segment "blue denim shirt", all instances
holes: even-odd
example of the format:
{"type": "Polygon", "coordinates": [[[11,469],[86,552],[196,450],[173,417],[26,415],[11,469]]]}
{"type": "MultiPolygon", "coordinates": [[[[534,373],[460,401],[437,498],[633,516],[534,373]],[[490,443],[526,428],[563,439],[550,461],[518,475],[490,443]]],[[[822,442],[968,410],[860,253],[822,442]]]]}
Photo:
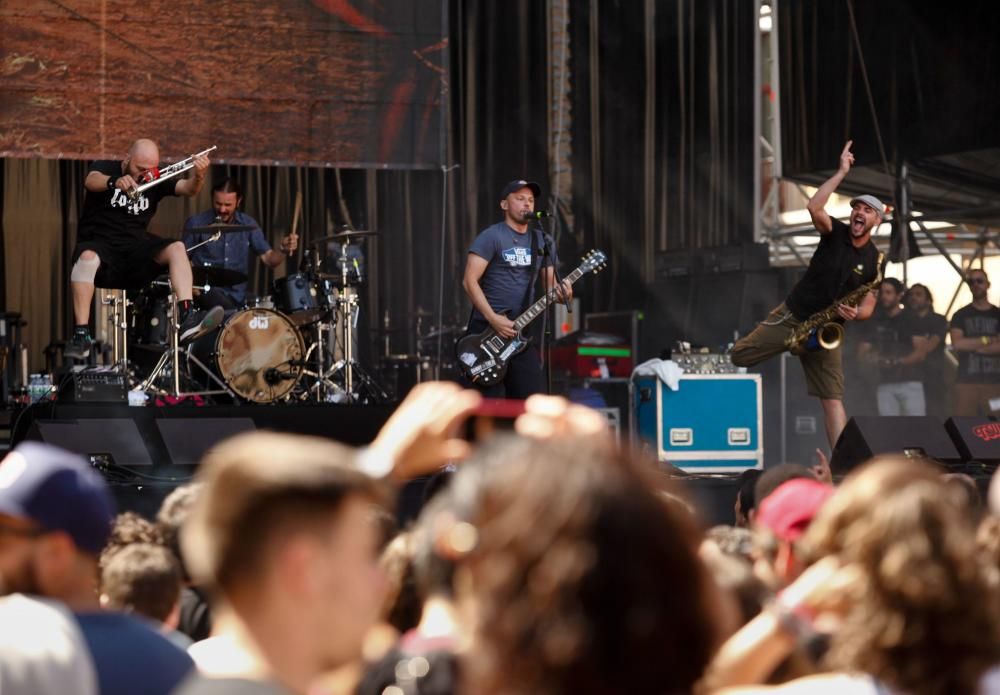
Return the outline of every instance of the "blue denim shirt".
{"type": "MultiPolygon", "coordinates": [[[[266,253],[271,248],[257,222],[251,216],[236,210],[232,223],[255,227],[251,231],[227,233],[222,234],[219,240],[206,244],[190,254],[191,266],[208,264],[217,267],[222,267],[250,274],[250,249],[258,257],[266,253]]],[[[183,241],[188,248],[210,237],[211,233],[190,231],[191,227],[206,226],[214,222],[216,214],[213,209],[189,217],[184,226],[183,241]]],[[[238,306],[245,302],[247,283],[243,282],[235,286],[218,288],[233,300],[238,306]]]]}

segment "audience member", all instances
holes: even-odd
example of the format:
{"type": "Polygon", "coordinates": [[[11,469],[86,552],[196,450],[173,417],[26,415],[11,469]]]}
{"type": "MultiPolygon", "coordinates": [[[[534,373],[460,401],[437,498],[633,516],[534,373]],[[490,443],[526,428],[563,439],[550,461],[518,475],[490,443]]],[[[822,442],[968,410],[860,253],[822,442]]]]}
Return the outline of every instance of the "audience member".
{"type": "MultiPolygon", "coordinates": [[[[173,554],[162,545],[150,543],[134,543],[118,549],[108,557],[102,565],[101,584],[101,603],[104,607],[141,616],[161,625],[164,632],[169,636],[177,625],[179,609],[179,599],[182,583],[179,566],[173,554]]],[[[191,643],[187,637],[174,643],[187,648],[191,643]]]]}
{"type": "Polygon", "coordinates": [[[608,693],[685,692],[698,679],[723,630],[712,580],[697,556],[698,538],[690,517],[664,502],[646,467],[592,437],[572,436],[577,418],[586,428],[597,421],[575,411],[560,422],[557,401],[534,401],[549,415],[533,414],[530,420],[516,423],[517,430],[555,438],[550,441],[496,438],[471,462],[459,470],[448,491],[455,523],[440,536],[446,551],[456,556],[455,589],[460,614],[473,617],[467,626],[472,642],[462,662],[463,691],[481,693],[608,693]]]}
{"type": "Polygon", "coordinates": [[[904,284],[895,278],[885,278],[880,287],[878,298],[878,309],[865,327],[863,337],[858,347],[858,359],[877,365],[879,381],[876,392],[878,414],[884,416],[921,416],[926,414],[926,402],[923,384],[924,361],[929,348],[922,322],[915,319],[914,314],[902,308],[904,284]]]}
{"type": "Polygon", "coordinates": [[[14,594],[0,598],[0,692],[4,695],[40,695],[70,693],[77,695],[97,695],[97,678],[80,628],[70,611],[58,602],[20,594],[14,594]]]}
{"type": "Polygon", "coordinates": [[[437,497],[425,506],[416,524],[408,536],[407,547],[415,590],[421,606],[418,625],[404,632],[393,648],[369,665],[356,690],[357,695],[381,695],[394,686],[404,692],[418,692],[424,695],[449,695],[458,691],[456,653],[463,639],[453,597],[453,581],[454,563],[437,549],[436,530],[451,520],[447,499],[437,497]]]}
{"type": "Polygon", "coordinates": [[[157,514],[156,525],[163,544],[174,553],[179,563],[184,585],[181,592],[177,630],[196,642],[207,638],[211,632],[212,618],[208,598],[203,588],[196,585],[192,582],[187,569],[179,539],[181,528],[187,520],[203,486],[198,483],[188,483],[174,489],[164,500],[157,514]]]}
{"type": "Polygon", "coordinates": [[[922,365],[922,377],[928,416],[945,417],[951,413],[947,406],[949,398],[945,388],[945,342],[948,331],[948,320],[942,315],[933,311],[933,294],[925,284],[912,284],[904,296],[904,305],[917,325],[916,332],[926,337],[925,356],[922,365]]]}
{"type": "Polygon", "coordinates": [[[808,478],[794,478],[785,482],[762,500],[755,524],[754,539],[755,568],[757,576],[771,589],[777,591],[791,583],[803,570],[799,540],[819,511],[834,492],[834,487],[808,478]]]}
{"type": "Polygon", "coordinates": [[[795,479],[800,479],[818,480],[814,472],[802,465],[794,463],[784,463],[765,469],[755,485],[755,494],[756,506],[758,511],[763,500],[767,498],[771,493],[787,481],[795,479]]]}
{"type": "Polygon", "coordinates": [[[743,471],[739,477],[737,494],[734,506],[735,525],[738,527],[747,528],[751,525],[756,507],[755,486],[762,472],[761,470],[752,468],[743,471]]]}
{"type": "Polygon", "coordinates": [[[113,500],[102,478],[81,458],[50,445],[24,441],[0,463],[0,522],[5,540],[0,546],[0,575],[4,592],[25,592],[60,601],[74,612],[93,662],[102,695],[133,695],[138,692],[157,695],[170,693],[192,668],[190,657],[144,623],[122,613],[100,610],[98,599],[98,557],[110,535],[114,514],[113,500]]]}
{"type": "Polygon", "coordinates": [[[384,583],[376,558],[381,535],[369,508],[384,498],[378,484],[354,468],[355,451],[327,440],[283,434],[258,432],[237,436],[215,447],[202,462],[197,477],[205,484],[190,518],[181,531],[182,551],[194,581],[209,586],[227,608],[213,631],[214,647],[198,659],[199,670],[219,677],[191,679],[179,692],[185,695],[246,692],[273,693],[306,693],[317,676],[359,658],[363,636],[376,619],[384,583]]]}
{"type": "Polygon", "coordinates": [[[968,271],[967,280],[973,299],[971,303],[957,311],[952,318],[950,326],[951,347],[957,354],[959,362],[953,398],[953,414],[959,416],[989,415],[994,410],[990,402],[1000,397],[1000,309],[988,301],[988,292],[990,285],[987,274],[981,268],[968,271]]]}
{"type": "MultiPolygon", "coordinates": [[[[820,629],[830,632],[830,645],[823,660],[829,672],[794,681],[776,689],[780,692],[803,693],[942,695],[953,693],[997,692],[1000,687],[1000,608],[991,574],[977,556],[973,528],[934,466],[903,457],[882,457],[853,472],[826,504],[802,539],[809,568],[779,596],[775,604],[730,639],[718,653],[705,680],[706,689],[759,683],[800,639],[820,629]]],[[[724,691],[762,693],[761,686],[724,691]]]]}

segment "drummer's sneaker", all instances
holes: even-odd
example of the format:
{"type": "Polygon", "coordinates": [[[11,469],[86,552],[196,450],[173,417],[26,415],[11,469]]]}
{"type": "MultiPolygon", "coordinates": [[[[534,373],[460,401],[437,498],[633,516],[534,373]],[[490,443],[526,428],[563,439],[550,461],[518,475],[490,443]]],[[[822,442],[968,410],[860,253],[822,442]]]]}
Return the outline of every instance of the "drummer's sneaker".
{"type": "Polygon", "coordinates": [[[73,334],[65,343],[63,350],[63,355],[67,357],[83,360],[89,357],[93,340],[88,330],[75,329],[73,334]]]}
{"type": "Polygon", "coordinates": [[[206,312],[191,310],[181,322],[179,329],[179,343],[187,343],[214,329],[220,325],[224,316],[224,311],[222,307],[216,305],[206,312]]]}

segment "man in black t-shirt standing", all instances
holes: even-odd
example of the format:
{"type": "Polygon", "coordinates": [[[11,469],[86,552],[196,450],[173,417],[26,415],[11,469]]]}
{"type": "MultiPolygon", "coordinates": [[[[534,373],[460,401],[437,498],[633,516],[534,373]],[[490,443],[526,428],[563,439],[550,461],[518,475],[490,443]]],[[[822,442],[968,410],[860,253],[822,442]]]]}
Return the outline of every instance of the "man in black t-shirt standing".
{"type": "Polygon", "coordinates": [[[926,341],[925,348],[926,355],[922,365],[922,378],[925,396],[927,414],[936,417],[946,417],[949,413],[944,383],[944,372],[945,366],[944,347],[948,329],[948,319],[933,310],[933,297],[929,287],[920,283],[915,283],[906,291],[903,302],[912,319],[916,324],[916,333],[925,337],[926,341]]]}
{"type": "Polygon", "coordinates": [[[952,346],[958,356],[959,363],[954,390],[953,414],[957,416],[989,415],[994,409],[989,402],[1000,398],[1000,308],[990,304],[987,297],[990,285],[986,271],[977,268],[968,272],[967,279],[974,301],[956,312],[952,317],[950,333],[952,346]]]}
{"type": "Polygon", "coordinates": [[[897,278],[885,278],[880,285],[878,299],[879,307],[866,327],[865,335],[858,347],[858,358],[878,366],[879,381],[877,392],[878,414],[884,416],[926,416],[926,401],[922,375],[922,369],[928,348],[927,338],[919,322],[910,310],[904,310],[901,304],[903,297],[903,285],[897,278]]]}
{"type": "Polygon", "coordinates": [[[71,274],[74,320],[74,331],[64,350],[66,357],[86,358],[93,341],[89,330],[90,310],[96,286],[123,289],[140,289],[168,268],[174,292],[178,298],[181,342],[186,342],[215,327],[222,319],[222,309],[202,315],[192,309],[192,271],[183,242],[162,238],[146,232],[161,200],[168,195],[195,196],[202,187],[210,162],[205,154],[194,158],[193,177],[173,179],[151,187],[133,197],[139,181],[156,171],[160,158],[158,146],[152,140],[138,139],[132,145],[123,161],[101,160],[93,162],[85,181],[86,194],[80,221],[71,274]]]}
{"type": "MultiPolygon", "coordinates": [[[[734,365],[750,367],[786,350],[785,341],[804,320],[836,303],[847,294],[874,279],[877,275],[878,252],[870,237],[872,229],[883,220],[884,208],[875,196],[865,195],[853,199],[849,225],[830,217],[823,209],[829,198],[848,173],[855,159],[850,150],[852,141],[848,141],[841,153],[839,170],[818,188],[807,206],[814,225],[821,235],[819,244],[804,275],[784,302],[777,307],[750,334],[736,342],[731,355],[734,365]]],[[[842,403],[844,384],[840,346],[831,350],[821,349],[806,351],[799,355],[805,373],[809,394],[819,398],[824,411],[826,434],[832,449],[846,423],[846,413],[842,403]]],[[[841,321],[867,320],[875,308],[875,295],[869,292],[855,307],[839,303],[836,311],[841,321]]]]}
{"type": "MultiPolygon", "coordinates": [[[[467,330],[470,335],[480,333],[490,327],[505,339],[517,335],[513,320],[533,303],[536,276],[540,271],[546,291],[555,285],[555,249],[550,247],[546,256],[545,247],[551,244],[539,230],[529,230],[529,221],[533,218],[535,199],[541,193],[537,183],[524,180],[515,180],[508,183],[501,192],[500,207],[503,212],[503,220],[481,231],[470,246],[463,281],[463,286],[473,306],[467,330]]],[[[521,399],[543,391],[541,359],[537,346],[530,346],[511,358],[503,383],[479,389],[487,396],[521,399]]],[[[560,301],[572,299],[572,286],[564,282],[559,297],[560,301]]]]}

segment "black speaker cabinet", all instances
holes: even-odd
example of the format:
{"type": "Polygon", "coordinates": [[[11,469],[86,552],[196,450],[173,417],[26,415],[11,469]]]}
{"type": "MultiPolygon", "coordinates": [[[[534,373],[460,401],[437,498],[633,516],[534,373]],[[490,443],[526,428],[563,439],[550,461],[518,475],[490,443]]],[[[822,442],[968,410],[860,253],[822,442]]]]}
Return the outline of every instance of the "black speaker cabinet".
{"type": "Polygon", "coordinates": [[[851,418],[838,440],[831,461],[831,468],[835,474],[845,474],[871,457],[880,454],[898,453],[906,455],[930,457],[944,463],[957,463],[962,458],[944,427],[936,418],[925,416],[859,416],[851,418]]]}
{"type": "Polygon", "coordinates": [[[977,460],[986,463],[1000,463],[1000,423],[987,417],[962,417],[956,416],[947,420],[945,424],[946,430],[951,437],[963,461],[977,460]]]}

